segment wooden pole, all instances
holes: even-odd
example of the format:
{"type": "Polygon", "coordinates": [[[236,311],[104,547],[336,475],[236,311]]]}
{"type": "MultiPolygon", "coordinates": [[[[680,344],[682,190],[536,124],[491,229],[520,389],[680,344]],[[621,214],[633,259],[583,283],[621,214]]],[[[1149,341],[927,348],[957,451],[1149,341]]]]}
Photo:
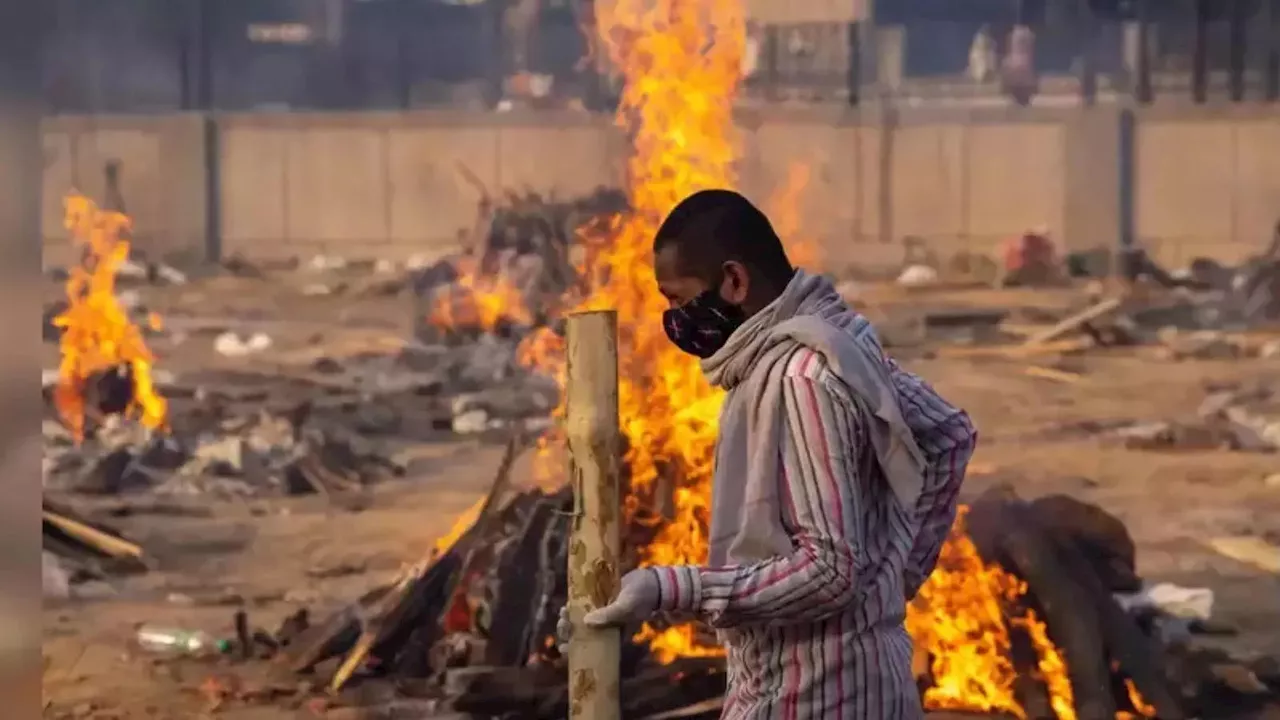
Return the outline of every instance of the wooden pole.
{"type": "Polygon", "coordinates": [[[615,597],[619,582],[620,536],[619,532],[620,508],[619,496],[621,433],[619,428],[617,314],[612,310],[571,314],[567,324],[567,397],[566,428],[570,454],[575,506],[568,557],[568,610],[573,629],[568,648],[570,720],[619,720],[620,631],[616,628],[593,630],[581,624],[584,613],[608,604],[615,597]]]}

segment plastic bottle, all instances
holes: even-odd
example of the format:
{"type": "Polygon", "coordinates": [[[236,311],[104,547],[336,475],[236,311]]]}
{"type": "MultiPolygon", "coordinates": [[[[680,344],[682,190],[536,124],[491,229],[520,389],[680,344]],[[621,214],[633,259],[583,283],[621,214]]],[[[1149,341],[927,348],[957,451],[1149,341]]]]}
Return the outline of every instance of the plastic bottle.
{"type": "Polygon", "coordinates": [[[215,638],[207,633],[178,628],[143,625],[136,632],[136,640],[139,647],[150,652],[178,655],[196,656],[218,654],[227,652],[231,645],[230,641],[215,638]]]}

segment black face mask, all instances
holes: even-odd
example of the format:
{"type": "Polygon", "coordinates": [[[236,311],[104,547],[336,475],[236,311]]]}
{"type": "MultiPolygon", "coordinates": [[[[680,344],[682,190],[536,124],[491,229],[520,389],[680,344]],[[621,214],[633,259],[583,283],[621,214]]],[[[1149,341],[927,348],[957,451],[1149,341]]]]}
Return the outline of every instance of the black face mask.
{"type": "Polygon", "coordinates": [[[725,345],[730,335],[746,320],[745,312],[739,307],[731,304],[720,296],[718,289],[712,289],[704,292],[684,305],[666,310],[663,315],[663,327],[670,341],[686,353],[702,358],[708,358],[725,345]]]}

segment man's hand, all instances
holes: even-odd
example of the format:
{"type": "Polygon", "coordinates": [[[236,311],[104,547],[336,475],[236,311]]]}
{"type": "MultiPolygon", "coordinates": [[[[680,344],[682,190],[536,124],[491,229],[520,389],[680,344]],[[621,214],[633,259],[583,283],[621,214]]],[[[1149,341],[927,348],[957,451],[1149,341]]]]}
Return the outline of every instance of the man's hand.
{"type": "Polygon", "coordinates": [[[661,590],[657,577],[652,569],[640,568],[627,573],[621,580],[618,595],[609,605],[587,612],[582,619],[587,627],[598,628],[623,625],[631,621],[640,621],[649,619],[658,610],[661,590]]]}
{"type": "MultiPolygon", "coordinates": [[[[623,625],[631,621],[642,621],[651,617],[658,609],[660,588],[657,577],[651,569],[641,568],[627,573],[621,580],[618,595],[609,605],[587,612],[582,619],[586,627],[599,628],[623,625]]],[[[557,646],[562,654],[566,653],[568,644],[573,632],[573,626],[569,619],[567,606],[561,609],[556,626],[557,646]]]]}
{"type": "Polygon", "coordinates": [[[569,618],[568,610],[568,606],[564,605],[560,610],[556,626],[556,631],[557,649],[561,655],[567,656],[568,652],[568,646],[572,636],[573,630],[573,626],[569,618]]]}

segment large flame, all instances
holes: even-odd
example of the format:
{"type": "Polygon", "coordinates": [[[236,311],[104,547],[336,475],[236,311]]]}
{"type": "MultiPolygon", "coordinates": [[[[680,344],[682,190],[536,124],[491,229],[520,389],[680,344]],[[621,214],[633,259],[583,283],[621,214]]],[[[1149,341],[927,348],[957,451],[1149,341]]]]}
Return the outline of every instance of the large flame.
{"type": "MultiPolygon", "coordinates": [[[[695,361],[671,345],[655,320],[667,306],[657,289],[651,258],[652,240],[662,219],[681,199],[702,189],[735,187],[739,153],[732,103],[739,80],[745,37],[745,16],[737,0],[618,0],[596,3],[597,30],[601,43],[625,80],[616,122],[628,133],[634,150],[626,167],[626,185],[631,211],[614,219],[602,236],[583,237],[586,253],[581,269],[589,289],[577,309],[615,309],[619,316],[621,425],[626,440],[630,490],[625,510],[631,522],[658,522],[655,539],[640,551],[641,564],[699,563],[705,560],[712,454],[722,393],[708,386],[695,361]]],[[[644,631],[658,659],[719,652],[696,642],[692,627],[682,626],[660,632],[644,631]]],[[[521,351],[523,359],[558,373],[563,366],[559,343],[546,334],[532,338],[521,351]]]]}
{"type": "MultiPolygon", "coordinates": [[[[72,193],[65,200],[65,225],[74,243],[82,252],[82,265],[71,269],[66,284],[68,308],[52,321],[61,329],[59,379],[54,392],[54,402],[61,418],[78,441],[83,439],[86,425],[86,389],[89,382],[100,374],[127,368],[131,375],[133,394],[128,410],[146,427],[159,430],[165,426],[167,406],[164,398],[155,389],[152,376],[154,357],[146,345],[140,328],[131,321],[127,311],[115,294],[116,273],[128,258],[130,246],[127,237],[131,224],[128,217],[118,212],[101,210],[90,198],[72,193]]],[[[157,325],[159,320],[153,316],[150,323],[157,325]]]]}

